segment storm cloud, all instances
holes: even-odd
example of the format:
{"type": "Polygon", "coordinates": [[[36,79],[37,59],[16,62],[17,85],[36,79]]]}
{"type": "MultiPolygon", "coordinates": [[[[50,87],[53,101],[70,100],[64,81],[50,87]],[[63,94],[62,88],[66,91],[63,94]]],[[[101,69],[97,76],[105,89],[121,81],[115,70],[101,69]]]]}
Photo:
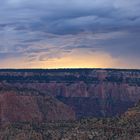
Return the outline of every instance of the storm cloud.
{"type": "MultiPolygon", "coordinates": [[[[75,0],[68,1],[64,0],[4,0],[6,1],[0,0],[0,64],[4,60],[12,58],[26,61],[26,63],[35,62],[47,61],[53,59],[59,59],[71,53],[76,50],[81,50],[85,49],[90,52],[103,52],[108,54],[114,59],[121,59],[129,64],[130,60],[136,62],[137,68],[140,68],[140,65],[137,60],[140,59],[140,0],[126,0],[125,1],[119,0],[75,0]]],[[[118,63],[116,67],[120,67],[118,63]]]]}

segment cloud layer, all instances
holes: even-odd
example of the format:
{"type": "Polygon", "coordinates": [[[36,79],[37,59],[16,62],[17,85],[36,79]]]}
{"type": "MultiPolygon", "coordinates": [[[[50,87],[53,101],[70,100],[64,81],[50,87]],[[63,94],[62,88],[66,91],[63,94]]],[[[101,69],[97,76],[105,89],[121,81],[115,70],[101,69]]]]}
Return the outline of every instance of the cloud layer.
{"type": "Polygon", "coordinates": [[[73,0],[69,1],[65,0],[26,0],[0,0],[0,67],[21,67],[20,62],[24,63],[23,67],[57,67],[74,67],[80,63],[79,67],[102,67],[113,67],[136,68],[140,68],[139,60],[140,58],[140,2],[139,0],[113,0],[115,1],[109,0],[73,0]],[[75,61],[75,64],[68,64],[70,58],[73,62],[74,59],[81,59],[81,61],[75,61]],[[90,65],[85,66],[84,61],[85,59],[89,61],[90,59],[90,65]],[[110,62],[106,66],[106,60],[110,62]],[[5,64],[8,60],[11,64],[5,64]],[[62,58],[65,62],[60,61],[62,58]],[[95,62],[94,59],[99,60],[95,62]],[[55,66],[57,62],[59,65],[55,66]]]}

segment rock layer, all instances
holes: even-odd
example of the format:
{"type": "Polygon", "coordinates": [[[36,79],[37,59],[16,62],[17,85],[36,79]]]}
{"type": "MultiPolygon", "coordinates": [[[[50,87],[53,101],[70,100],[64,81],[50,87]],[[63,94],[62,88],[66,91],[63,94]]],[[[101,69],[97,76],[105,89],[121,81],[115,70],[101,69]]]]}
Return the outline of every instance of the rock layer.
{"type": "Polygon", "coordinates": [[[73,110],[69,107],[57,100],[47,96],[43,97],[44,96],[33,96],[17,95],[17,93],[4,93],[0,95],[0,118],[1,122],[42,122],[49,121],[68,120],[74,120],[75,118],[75,114],[73,110]]]}
{"type": "Polygon", "coordinates": [[[98,117],[109,116],[114,116],[119,115],[126,111],[128,108],[133,106],[140,98],[140,70],[132,70],[100,69],[61,69],[57,70],[0,70],[0,87],[8,86],[18,88],[19,90],[24,89],[32,89],[40,92],[34,93],[30,92],[29,95],[48,95],[58,99],[65,104],[66,104],[76,112],[77,118],[81,117],[100,116],[98,117]]]}

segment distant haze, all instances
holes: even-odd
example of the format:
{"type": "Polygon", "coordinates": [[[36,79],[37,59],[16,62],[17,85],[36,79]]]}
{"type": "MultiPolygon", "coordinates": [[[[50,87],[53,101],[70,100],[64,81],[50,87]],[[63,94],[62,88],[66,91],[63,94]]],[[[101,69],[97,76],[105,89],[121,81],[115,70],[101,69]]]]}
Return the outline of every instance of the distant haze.
{"type": "Polygon", "coordinates": [[[140,68],[140,0],[68,0],[0,0],[0,68],[98,68],[140,68]]]}

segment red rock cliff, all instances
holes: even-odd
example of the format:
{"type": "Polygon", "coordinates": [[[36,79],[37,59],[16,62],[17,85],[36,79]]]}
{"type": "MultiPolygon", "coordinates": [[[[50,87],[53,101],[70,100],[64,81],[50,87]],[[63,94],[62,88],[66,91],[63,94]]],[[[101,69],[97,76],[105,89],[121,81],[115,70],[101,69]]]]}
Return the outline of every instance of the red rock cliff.
{"type": "Polygon", "coordinates": [[[70,108],[59,101],[55,99],[51,98],[47,96],[46,97],[38,96],[26,96],[16,95],[16,93],[7,93],[7,92],[5,93],[0,95],[0,118],[1,122],[15,122],[19,121],[24,122],[28,121],[31,122],[40,122],[53,120],[57,121],[58,120],[73,120],[75,119],[75,115],[71,108],[70,108]]]}

